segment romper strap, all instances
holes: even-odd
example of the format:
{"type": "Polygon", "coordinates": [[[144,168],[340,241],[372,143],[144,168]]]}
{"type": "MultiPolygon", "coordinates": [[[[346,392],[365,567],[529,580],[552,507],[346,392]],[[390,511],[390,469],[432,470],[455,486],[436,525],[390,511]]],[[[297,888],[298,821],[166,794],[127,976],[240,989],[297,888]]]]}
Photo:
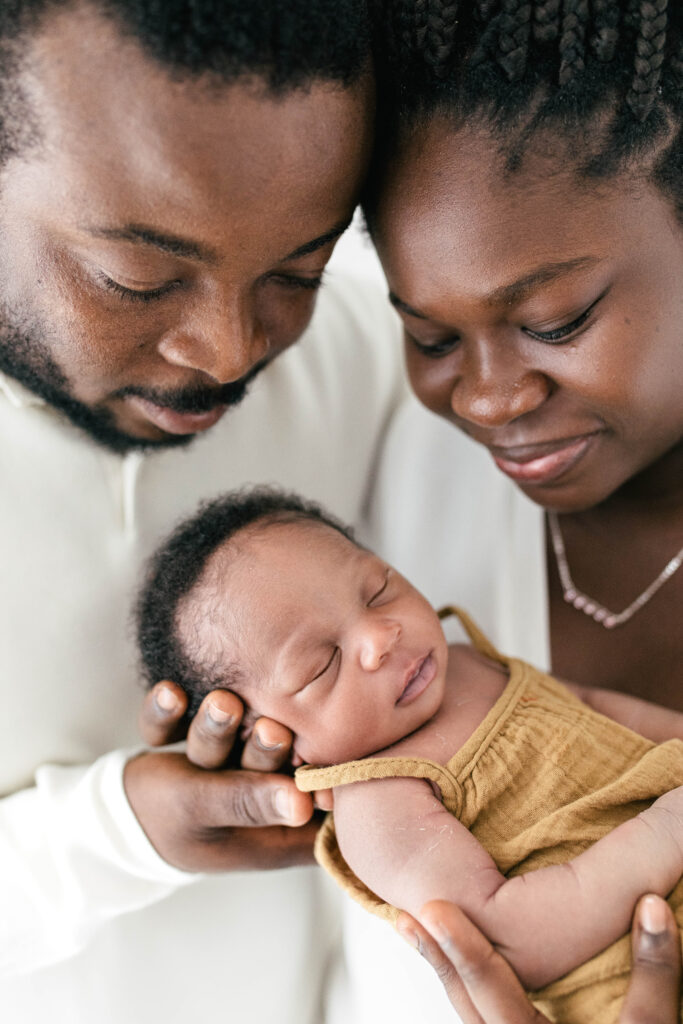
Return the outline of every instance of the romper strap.
{"type": "Polygon", "coordinates": [[[474,622],[469,615],[457,606],[447,605],[438,610],[439,620],[454,616],[459,620],[476,650],[495,661],[507,666],[509,662],[494,646],[474,622]]]}
{"type": "Polygon", "coordinates": [[[461,788],[457,780],[447,768],[431,760],[417,757],[397,757],[371,758],[353,761],[327,767],[305,766],[298,768],[295,773],[295,781],[298,789],[305,792],[321,789],[326,789],[361,781],[394,778],[416,778],[431,781],[439,788],[445,806],[453,814],[458,816],[462,810],[463,799],[461,788]]]}

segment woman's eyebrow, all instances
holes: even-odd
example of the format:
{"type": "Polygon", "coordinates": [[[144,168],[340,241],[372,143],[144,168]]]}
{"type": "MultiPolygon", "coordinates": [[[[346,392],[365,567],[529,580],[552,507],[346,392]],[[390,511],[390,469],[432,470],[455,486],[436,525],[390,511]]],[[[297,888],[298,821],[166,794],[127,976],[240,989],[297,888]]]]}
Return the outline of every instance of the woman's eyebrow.
{"type": "Polygon", "coordinates": [[[516,280],[493,290],[486,298],[486,302],[492,304],[512,304],[539,286],[560,277],[580,269],[585,269],[593,266],[600,262],[600,258],[596,256],[583,256],[572,259],[543,264],[516,280]]]}
{"type": "MultiPolygon", "coordinates": [[[[600,262],[600,256],[583,256],[567,260],[544,264],[535,268],[521,277],[507,284],[498,287],[483,298],[485,302],[492,305],[513,304],[541,285],[577,270],[592,267],[600,262]]],[[[390,291],[389,300],[396,309],[410,316],[425,320],[430,318],[398,297],[395,293],[390,291]]]]}
{"type": "Polygon", "coordinates": [[[428,317],[418,311],[399,298],[394,292],[390,291],[388,297],[391,304],[397,309],[406,314],[419,319],[428,319],[428,317]]]}

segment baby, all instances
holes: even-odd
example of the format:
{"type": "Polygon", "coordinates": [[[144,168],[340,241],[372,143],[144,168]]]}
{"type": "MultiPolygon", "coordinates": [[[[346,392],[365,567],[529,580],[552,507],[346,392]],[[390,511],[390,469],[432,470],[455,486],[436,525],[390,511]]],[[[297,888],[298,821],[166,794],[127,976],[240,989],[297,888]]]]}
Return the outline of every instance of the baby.
{"type": "Polygon", "coordinates": [[[178,528],[154,558],[138,606],[139,641],[149,683],[169,677],[186,687],[192,714],[211,688],[230,688],[244,701],[247,730],[261,714],[281,722],[293,732],[293,763],[299,767],[296,783],[305,790],[334,787],[334,822],[329,816],[319,836],[316,855],[343,885],[370,908],[390,918],[402,907],[415,915],[430,898],[454,900],[505,955],[541,1009],[559,1022],[616,1022],[629,968],[626,934],[637,897],[647,891],[670,895],[681,925],[683,915],[683,788],[683,742],[683,718],[622,695],[562,684],[520,661],[500,656],[463,614],[458,612],[473,644],[447,645],[438,615],[419,592],[320,508],[293,495],[260,488],[219,497],[178,528]]]}

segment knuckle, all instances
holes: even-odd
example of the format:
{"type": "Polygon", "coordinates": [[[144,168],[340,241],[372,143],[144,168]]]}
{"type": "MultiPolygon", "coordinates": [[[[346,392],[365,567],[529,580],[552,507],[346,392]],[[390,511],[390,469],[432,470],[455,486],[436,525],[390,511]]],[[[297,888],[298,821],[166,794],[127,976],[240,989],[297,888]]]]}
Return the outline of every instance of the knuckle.
{"type": "Polygon", "coordinates": [[[230,808],[235,824],[246,826],[259,826],[264,824],[264,816],[256,787],[253,782],[248,782],[244,780],[235,780],[230,789],[230,808]]]}

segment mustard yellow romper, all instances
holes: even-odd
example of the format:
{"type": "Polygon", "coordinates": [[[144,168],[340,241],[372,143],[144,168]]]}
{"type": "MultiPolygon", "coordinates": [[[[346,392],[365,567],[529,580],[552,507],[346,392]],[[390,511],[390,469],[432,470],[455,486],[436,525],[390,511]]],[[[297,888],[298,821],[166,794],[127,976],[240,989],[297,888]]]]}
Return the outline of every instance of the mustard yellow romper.
{"type": "MultiPolygon", "coordinates": [[[[463,612],[447,607],[439,615],[457,614],[477,649],[506,668],[510,677],[504,692],[463,747],[444,766],[427,759],[406,757],[370,758],[324,768],[306,766],[295,773],[298,788],[309,791],[377,778],[412,777],[429,779],[438,786],[445,807],[465,825],[493,857],[500,871],[507,877],[570,860],[614,828],[646,808],[658,796],[683,783],[683,742],[676,739],[657,745],[587,707],[557,681],[521,660],[501,656],[463,612]]],[[[597,956],[541,990],[530,994],[534,1004],[556,1024],[616,1024],[628,981],[631,957],[629,936],[624,936],[597,956]]],[[[330,813],[319,831],[315,851],[318,861],[347,892],[369,910],[394,923],[399,911],[385,904],[358,879],[344,861],[336,841],[333,818],[330,813]]],[[[683,924],[683,880],[669,897],[680,928],[683,924]]]]}

